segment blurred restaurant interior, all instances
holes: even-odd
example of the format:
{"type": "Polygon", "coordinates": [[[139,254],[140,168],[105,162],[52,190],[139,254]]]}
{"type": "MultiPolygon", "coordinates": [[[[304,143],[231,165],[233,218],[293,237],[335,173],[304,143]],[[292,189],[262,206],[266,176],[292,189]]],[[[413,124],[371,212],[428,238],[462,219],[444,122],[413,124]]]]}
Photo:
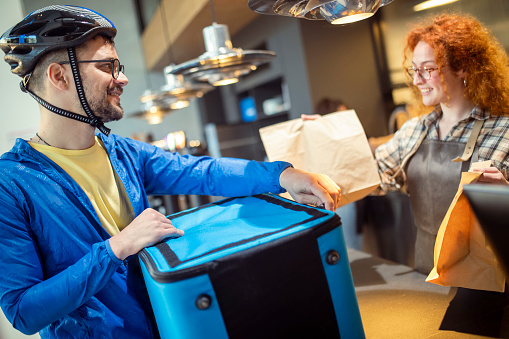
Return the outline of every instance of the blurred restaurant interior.
{"type": "MultiPolygon", "coordinates": [[[[234,157],[262,161],[267,159],[259,133],[260,128],[313,113],[316,106],[324,97],[343,101],[348,108],[355,110],[368,137],[381,137],[393,131],[392,113],[412,100],[403,66],[403,40],[411,25],[426,17],[445,11],[472,14],[489,28],[505,48],[509,52],[509,0],[456,0],[434,7],[422,9],[418,7],[425,0],[395,0],[379,8],[370,18],[346,24],[334,25],[325,20],[309,20],[278,15],[264,15],[249,9],[247,0],[107,0],[71,0],[64,3],[95,9],[108,17],[117,27],[116,48],[130,82],[121,98],[125,113],[123,120],[109,124],[113,133],[153,143],[167,150],[184,154],[234,157]],[[205,69],[206,47],[214,49],[206,34],[224,37],[227,48],[246,55],[246,64],[232,66],[228,75],[205,69]],[[191,82],[181,74],[194,76],[191,82]],[[217,83],[225,80],[229,82],[223,86],[217,83]]],[[[387,282],[407,272],[412,263],[410,242],[413,236],[411,211],[408,200],[402,194],[383,199],[367,198],[356,204],[369,212],[367,218],[346,208],[337,212],[343,220],[345,237],[357,270],[367,269],[371,255],[381,259],[376,264],[389,268],[390,278],[381,273],[376,277],[387,282]],[[395,241],[403,245],[394,246],[395,241]]],[[[380,292],[372,290],[373,280],[362,274],[354,276],[355,285],[364,293],[364,302],[359,298],[364,325],[371,322],[379,325],[365,330],[368,338],[389,338],[389,335],[367,335],[391,331],[380,323],[381,312],[367,313],[369,307],[385,310],[375,295],[391,299],[398,295],[397,289],[380,292]]],[[[408,303],[401,300],[394,317],[420,317],[410,310],[417,302],[427,306],[419,311],[432,313],[447,307],[450,297],[449,290],[435,291],[424,287],[416,292],[416,299],[408,303]]],[[[151,205],[163,214],[170,214],[215,200],[221,197],[185,196],[152,196],[151,205]]],[[[392,338],[422,338],[438,320],[424,320],[409,331],[395,326],[392,338]]],[[[21,0],[13,2],[25,15],[34,10],[55,3],[50,0],[21,0]]],[[[38,128],[36,122],[27,127],[11,126],[7,134],[21,130],[28,135],[38,128]]],[[[421,277],[416,275],[405,283],[420,286],[425,282],[414,282],[421,277]]],[[[11,25],[4,20],[4,29],[11,25]]],[[[12,18],[12,24],[21,18],[12,18]]]]}

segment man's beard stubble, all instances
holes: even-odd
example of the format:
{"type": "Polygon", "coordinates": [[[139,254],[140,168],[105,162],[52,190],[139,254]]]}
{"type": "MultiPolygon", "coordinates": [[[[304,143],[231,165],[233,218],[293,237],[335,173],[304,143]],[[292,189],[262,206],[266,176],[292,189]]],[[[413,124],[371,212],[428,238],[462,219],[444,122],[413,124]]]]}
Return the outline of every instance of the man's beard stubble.
{"type": "Polygon", "coordinates": [[[117,87],[108,88],[104,94],[97,98],[91,95],[92,91],[88,90],[87,81],[82,76],[83,87],[87,97],[87,101],[91,110],[95,116],[101,118],[104,123],[115,121],[122,119],[124,113],[123,109],[120,104],[116,105],[112,104],[108,99],[108,95],[110,91],[115,91],[123,92],[123,88],[116,86],[117,87]]]}

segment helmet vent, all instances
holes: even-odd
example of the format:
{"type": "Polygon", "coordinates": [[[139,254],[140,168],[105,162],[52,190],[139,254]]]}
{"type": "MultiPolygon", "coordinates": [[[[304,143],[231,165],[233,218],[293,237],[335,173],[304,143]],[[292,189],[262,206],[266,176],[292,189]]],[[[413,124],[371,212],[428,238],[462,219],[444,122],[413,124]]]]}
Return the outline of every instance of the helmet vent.
{"type": "Polygon", "coordinates": [[[66,40],[70,40],[70,39],[69,35],[76,34],[74,33],[79,33],[79,28],[71,26],[63,26],[48,31],[44,33],[44,36],[49,37],[66,37],[66,40]]]}
{"type": "Polygon", "coordinates": [[[17,46],[12,49],[12,54],[19,54],[17,55],[29,54],[32,50],[32,48],[31,47],[17,46]]]}
{"type": "Polygon", "coordinates": [[[33,23],[21,26],[17,28],[11,32],[11,35],[17,36],[33,34],[47,24],[46,22],[39,22],[37,23],[35,22],[33,23]]]}
{"type": "Polygon", "coordinates": [[[15,62],[11,63],[8,63],[10,67],[11,71],[12,70],[16,69],[19,65],[19,62],[15,62]]]}

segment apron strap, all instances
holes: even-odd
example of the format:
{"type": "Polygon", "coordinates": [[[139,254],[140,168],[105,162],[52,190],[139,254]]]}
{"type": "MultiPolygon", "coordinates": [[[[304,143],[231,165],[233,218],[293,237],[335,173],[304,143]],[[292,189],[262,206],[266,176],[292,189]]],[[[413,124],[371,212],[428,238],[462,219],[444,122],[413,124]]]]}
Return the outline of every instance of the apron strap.
{"type": "Polygon", "coordinates": [[[471,133],[467,142],[463,153],[460,157],[457,157],[451,161],[455,162],[464,162],[470,159],[474,151],[476,142],[481,130],[484,123],[484,120],[475,120],[471,133]]]}
{"type": "Polygon", "coordinates": [[[403,160],[399,168],[390,178],[390,180],[394,181],[397,176],[401,173],[404,177],[404,181],[406,181],[406,175],[404,169],[407,163],[412,156],[416,153],[427,134],[428,129],[429,128],[425,127],[416,143],[410,153],[407,154],[403,160]]]}

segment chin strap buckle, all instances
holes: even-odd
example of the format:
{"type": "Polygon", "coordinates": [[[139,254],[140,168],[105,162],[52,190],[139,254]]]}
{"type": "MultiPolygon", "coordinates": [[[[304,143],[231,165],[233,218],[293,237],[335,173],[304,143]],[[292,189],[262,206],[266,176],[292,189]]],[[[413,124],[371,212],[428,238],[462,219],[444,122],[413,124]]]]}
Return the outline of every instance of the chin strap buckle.
{"type": "Polygon", "coordinates": [[[31,75],[31,73],[30,73],[26,75],[25,75],[20,83],[20,89],[24,92],[26,93],[28,90],[28,83],[30,79],[31,75]]]}

